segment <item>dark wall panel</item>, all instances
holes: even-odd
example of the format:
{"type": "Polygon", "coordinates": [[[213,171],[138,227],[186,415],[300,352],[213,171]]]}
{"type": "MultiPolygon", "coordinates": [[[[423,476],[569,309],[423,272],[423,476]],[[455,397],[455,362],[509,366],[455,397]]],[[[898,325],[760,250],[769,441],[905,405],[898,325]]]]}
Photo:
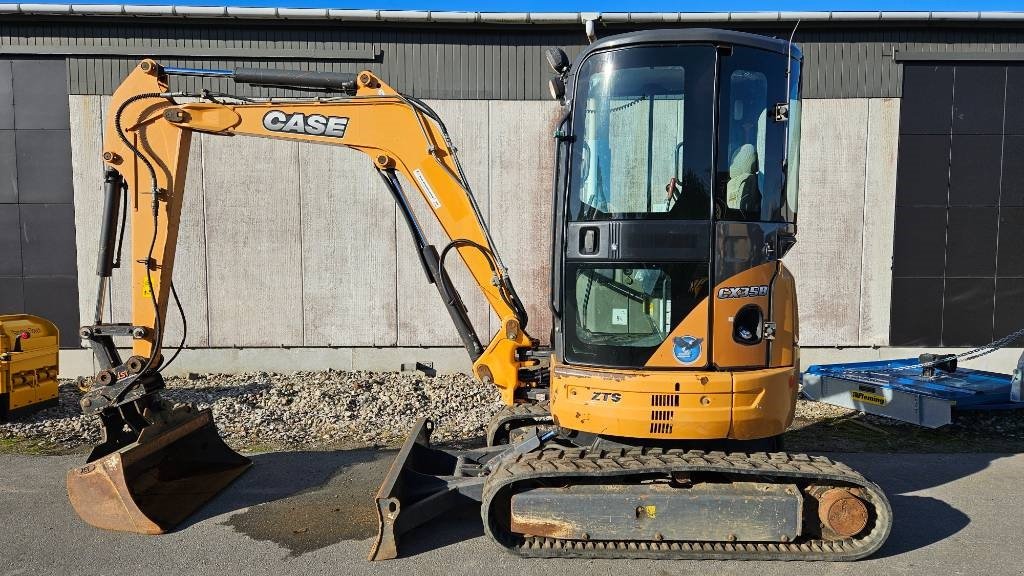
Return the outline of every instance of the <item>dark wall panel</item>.
{"type": "MultiPolygon", "coordinates": [[[[1024,206],[1024,135],[1008,135],[1004,137],[1002,175],[1002,185],[1000,201],[1000,206],[1024,206]]],[[[1022,98],[1020,107],[1024,109],[1024,95],[1022,98]]]]}
{"type": "Polygon", "coordinates": [[[19,198],[21,203],[73,203],[73,180],[71,160],[70,130],[49,129],[51,130],[17,129],[17,165],[19,198]]]}
{"type": "Polygon", "coordinates": [[[893,275],[899,277],[930,276],[942,276],[945,263],[946,228],[947,211],[945,207],[919,206],[898,206],[896,210],[893,275]]]}
{"type": "Polygon", "coordinates": [[[905,64],[898,161],[896,226],[894,240],[892,321],[889,341],[894,345],[980,346],[1024,325],[1020,304],[1013,299],[1022,296],[1020,280],[1024,278],[1024,133],[1024,118],[1018,114],[1024,100],[1024,63],[981,64],[973,61],[939,64],[905,64]],[[942,322],[919,318],[918,314],[937,314],[942,322]]]}
{"type": "Polygon", "coordinates": [[[5,276],[0,276],[0,310],[3,313],[21,313],[24,309],[24,302],[23,279],[20,275],[15,277],[5,276]]]}
{"type": "Polygon", "coordinates": [[[950,139],[948,135],[918,134],[901,134],[897,166],[897,202],[901,205],[936,205],[945,206],[947,202],[950,149],[950,139]]]}
{"type": "Polygon", "coordinates": [[[949,205],[954,206],[997,206],[1000,191],[1002,154],[1002,135],[953,134],[951,140],[951,156],[949,168],[949,205]]]}
{"type": "Polygon", "coordinates": [[[995,282],[994,278],[946,278],[944,292],[942,346],[975,346],[993,341],[993,322],[995,282]]]}
{"type": "Polygon", "coordinates": [[[55,322],[61,331],[62,347],[79,347],[77,332],[79,326],[74,212],[66,65],[63,59],[30,59],[0,60],[0,314],[26,312],[40,315],[55,322]],[[5,94],[9,108],[7,128],[3,128],[5,94]],[[9,89],[6,93],[1,89],[6,79],[9,89]]]}
{"type": "Polygon", "coordinates": [[[12,83],[12,63],[8,60],[0,60],[0,130],[14,129],[14,115],[12,83]]]}
{"type": "Polygon", "coordinates": [[[1000,277],[1015,277],[1024,278],[1024,207],[1002,207],[999,211],[999,247],[997,273],[1000,277]]]}
{"type": "Polygon", "coordinates": [[[941,278],[897,278],[893,282],[890,344],[894,346],[936,346],[941,344],[942,318],[943,282],[941,278]]]}
{"type": "Polygon", "coordinates": [[[1000,338],[1019,330],[1024,324],[1024,278],[1001,278],[997,279],[995,305],[995,338],[1000,338]]]}
{"type": "Polygon", "coordinates": [[[953,68],[945,65],[917,65],[904,67],[904,87],[901,105],[900,134],[949,134],[952,115],[951,109],[953,94],[953,68]]]}
{"type": "Polygon", "coordinates": [[[1024,67],[1020,66],[1009,66],[1007,70],[1006,95],[1006,101],[1012,105],[1006,107],[1005,114],[1005,132],[1008,134],[1024,134],[1024,105],[1020,105],[1024,102],[1024,67]]]}
{"type": "Polygon", "coordinates": [[[21,224],[23,269],[25,276],[60,275],[74,275],[76,270],[75,228],[67,225],[74,222],[74,210],[72,204],[21,204],[21,224]]]}
{"type": "Polygon", "coordinates": [[[66,64],[63,59],[27,59],[13,61],[15,121],[15,127],[19,129],[68,129],[70,121],[66,64]]]}
{"type": "Polygon", "coordinates": [[[22,259],[20,245],[20,224],[19,207],[15,204],[0,204],[0,276],[20,276],[22,272],[22,259]]]}
{"type": "Polygon", "coordinates": [[[997,207],[954,207],[949,210],[946,246],[946,257],[945,276],[950,277],[986,277],[991,278],[995,275],[998,225],[997,218],[997,207]]]}
{"type": "Polygon", "coordinates": [[[77,280],[75,276],[25,276],[24,281],[24,304],[26,313],[40,315],[54,322],[60,330],[60,345],[65,348],[80,347],[80,340],[78,334],[79,317],[77,280]]]}
{"type": "Polygon", "coordinates": [[[0,204],[18,203],[17,159],[17,154],[15,142],[15,130],[0,130],[0,204]]]}
{"type": "Polygon", "coordinates": [[[1006,66],[1002,64],[987,65],[977,64],[969,66],[960,66],[956,68],[954,87],[954,98],[952,130],[954,134],[1001,134],[1003,130],[1004,102],[1006,78],[1006,66]]]}

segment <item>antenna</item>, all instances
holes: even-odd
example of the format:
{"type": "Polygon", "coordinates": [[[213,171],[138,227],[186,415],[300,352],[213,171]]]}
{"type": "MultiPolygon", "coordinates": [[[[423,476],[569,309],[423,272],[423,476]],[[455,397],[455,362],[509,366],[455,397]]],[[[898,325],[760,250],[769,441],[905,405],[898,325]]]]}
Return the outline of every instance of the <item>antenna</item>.
{"type": "Polygon", "coordinates": [[[797,19],[789,37],[787,51],[787,69],[786,73],[787,89],[787,96],[786,100],[787,106],[791,98],[791,71],[792,51],[793,41],[801,20],[797,19]]]}

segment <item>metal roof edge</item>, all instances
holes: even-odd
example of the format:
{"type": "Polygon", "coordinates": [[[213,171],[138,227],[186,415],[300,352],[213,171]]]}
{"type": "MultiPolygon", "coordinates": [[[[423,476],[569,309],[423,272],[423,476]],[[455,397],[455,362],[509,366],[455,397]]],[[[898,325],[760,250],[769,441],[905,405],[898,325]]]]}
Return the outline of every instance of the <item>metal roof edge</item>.
{"type": "Polygon", "coordinates": [[[793,11],[711,12],[617,12],[604,14],[588,12],[472,12],[409,10],[374,10],[268,7],[113,4],[70,4],[0,3],[0,14],[153,17],[261,19],[329,19],[347,21],[524,24],[549,25],[578,24],[594,18],[609,23],[747,22],[832,21],[862,22],[867,21],[956,21],[965,22],[1024,21],[1024,11],[935,11],[831,11],[803,12],[793,11]]]}

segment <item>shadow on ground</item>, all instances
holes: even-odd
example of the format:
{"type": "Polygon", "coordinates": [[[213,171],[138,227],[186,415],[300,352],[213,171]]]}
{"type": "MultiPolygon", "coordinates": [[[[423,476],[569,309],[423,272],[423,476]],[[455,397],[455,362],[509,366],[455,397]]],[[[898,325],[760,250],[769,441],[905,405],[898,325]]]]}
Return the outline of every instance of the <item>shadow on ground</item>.
{"type": "Polygon", "coordinates": [[[894,556],[929,546],[950,537],[964,529],[971,521],[969,515],[941,500],[913,493],[967,478],[987,468],[994,461],[1007,455],[999,454],[877,454],[860,453],[843,455],[840,459],[869,479],[879,484],[887,496],[893,509],[893,529],[885,545],[873,557],[880,558],[894,556]]]}
{"type": "Polygon", "coordinates": [[[362,540],[376,535],[377,521],[373,497],[394,456],[393,451],[365,450],[276,452],[253,455],[253,467],[190,519],[181,529],[214,517],[235,512],[226,519],[225,524],[255,540],[273,542],[287,549],[293,557],[346,540],[362,540]]]}

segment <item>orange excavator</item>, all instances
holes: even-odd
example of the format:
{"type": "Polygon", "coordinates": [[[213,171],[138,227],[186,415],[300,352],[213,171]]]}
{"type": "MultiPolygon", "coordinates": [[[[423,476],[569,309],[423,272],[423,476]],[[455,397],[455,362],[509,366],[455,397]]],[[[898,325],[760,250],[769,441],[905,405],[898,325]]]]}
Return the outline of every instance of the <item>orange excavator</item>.
{"type": "Polygon", "coordinates": [[[394,558],[402,534],[461,503],[478,502],[486,532],[500,545],[522,556],[854,560],[877,551],[891,530],[892,510],[879,487],[839,462],[781,452],[780,437],[793,420],[799,370],[795,281],[781,260],[795,242],[798,182],[801,54],[791,42],[725,30],[651,30],[610,37],[591,45],[573,62],[558,48],[548,51],[552,95],[564,108],[555,136],[550,306],[554,317],[550,348],[528,334],[528,317],[492,239],[441,118],[423,102],[396,91],[370,70],[354,74],[245,69],[205,70],[164,67],[148,59],[140,63],[113,94],[103,150],[107,170],[99,268],[101,301],[115,260],[119,211],[131,216],[132,323],[104,324],[98,305],[95,323],[82,329],[102,368],[81,401],[84,412],[100,417],[105,436],[84,465],[68,472],[69,498],[81,518],[98,527],[151,534],[169,530],[246,470],[251,462],[222,443],[209,412],[161,400],[164,337],[168,299],[177,300],[171,280],[191,134],[262,137],[343,146],[369,155],[409,226],[427,279],[436,286],[473,362],[473,375],[498,389],[506,406],[489,424],[487,447],[450,452],[429,445],[433,422],[421,419],[399,453],[376,497],[381,527],[370,558],[394,558]],[[255,100],[222,94],[170,92],[167,84],[172,75],[232,78],[234,82],[322,92],[313,98],[255,100]],[[499,330],[485,345],[479,338],[446,269],[457,254],[499,318],[499,330]],[[440,251],[427,242],[409,204],[423,200],[450,240],[440,251]],[[112,339],[118,335],[133,338],[132,355],[123,361],[112,339]]]}

